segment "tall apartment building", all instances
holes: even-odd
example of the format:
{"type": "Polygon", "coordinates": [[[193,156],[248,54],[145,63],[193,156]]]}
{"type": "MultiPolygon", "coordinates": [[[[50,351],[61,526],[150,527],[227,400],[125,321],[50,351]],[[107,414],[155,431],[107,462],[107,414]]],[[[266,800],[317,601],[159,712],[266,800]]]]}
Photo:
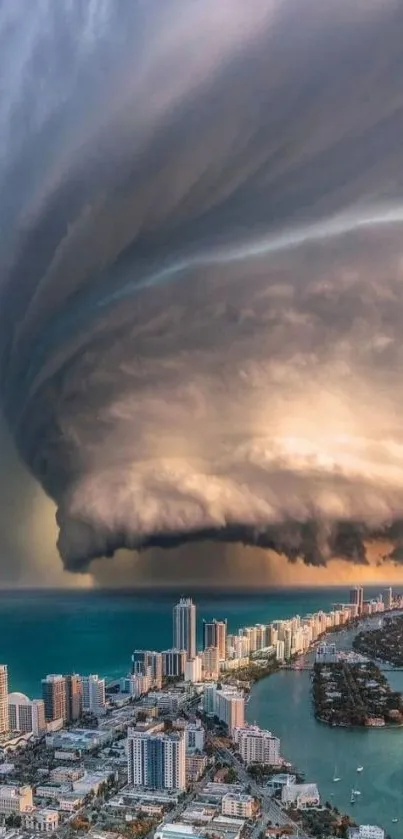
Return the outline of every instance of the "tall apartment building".
{"type": "Polygon", "coordinates": [[[219,652],[218,647],[212,646],[204,649],[202,656],[202,661],[203,677],[208,680],[217,680],[219,673],[219,652]]]}
{"type": "Polygon", "coordinates": [[[138,731],[134,729],[128,729],[128,784],[135,786],[159,790],[163,789],[184,790],[186,786],[186,759],[185,736],[183,731],[168,733],[148,731],[138,731]]]}
{"type": "Polygon", "coordinates": [[[350,604],[356,606],[357,608],[358,615],[361,615],[363,610],[363,589],[361,586],[357,586],[350,590],[350,594],[349,599],[350,604]]]}
{"type": "Polygon", "coordinates": [[[390,587],[385,590],[385,609],[391,609],[393,605],[393,591],[391,587],[390,587]]]}
{"type": "Polygon", "coordinates": [[[243,728],[245,723],[244,711],[245,707],[245,700],[243,694],[227,689],[216,691],[216,712],[219,719],[227,725],[230,735],[237,728],[243,728]]]}
{"type": "Polygon", "coordinates": [[[187,659],[187,654],[186,650],[173,648],[175,649],[166,650],[162,652],[162,671],[164,676],[170,677],[183,678],[185,671],[185,667],[187,659]]]}
{"type": "Polygon", "coordinates": [[[10,730],[25,733],[33,732],[34,736],[39,736],[46,731],[45,710],[44,701],[37,699],[31,701],[26,695],[16,692],[9,694],[8,699],[9,723],[10,730]]]}
{"type": "Polygon", "coordinates": [[[243,760],[247,764],[257,763],[267,765],[276,766],[281,763],[280,748],[280,740],[269,731],[263,730],[256,726],[248,726],[241,728],[236,728],[233,733],[233,738],[239,752],[243,760]]]}
{"type": "Polygon", "coordinates": [[[203,648],[206,649],[210,647],[218,647],[219,660],[225,660],[226,656],[227,623],[227,620],[219,621],[215,619],[209,622],[205,621],[203,623],[203,648]]]}
{"type": "Polygon", "coordinates": [[[61,674],[49,674],[42,681],[42,697],[44,702],[45,712],[45,718],[47,722],[54,721],[60,719],[67,721],[66,698],[66,680],[61,674]]]}
{"type": "Polygon", "coordinates": [[[5,734],[9,729],[8,706],[8,672],[7,665],[0,665],[0,735],[5,734]]]}
{"type": "Polygon", "coordinates": [[[89,711],[95,714],[100,714],[104,712],[105,708],[105,679],[100,679],[97,675],[94,674],[82,677],[82,697],[83,711],[89,711]]]}
{"type": "Polygon", "coordinates": [[[66,715],[68,721],[77,721],[82,715],[83,706],[82,697],[82,680],[80,676],[76,674],[65,675],[66,685],[66,715]]]}
{"type": "Polygon", "coordinates": [[[162,656],[161,652],[145,650],[135,650],[132,654],[132,675],[150,676],[151,686],[160,689],[162,685],[162,656]]]}
{"type": "Polygon", "coordinates": [[[181,598],[178,604],[175,605],[173,611],[173,647],[179,650],[186,650],[187,658],[192,660],[196,655],[196,608],[193,602],[190,598],[181,598]]]}

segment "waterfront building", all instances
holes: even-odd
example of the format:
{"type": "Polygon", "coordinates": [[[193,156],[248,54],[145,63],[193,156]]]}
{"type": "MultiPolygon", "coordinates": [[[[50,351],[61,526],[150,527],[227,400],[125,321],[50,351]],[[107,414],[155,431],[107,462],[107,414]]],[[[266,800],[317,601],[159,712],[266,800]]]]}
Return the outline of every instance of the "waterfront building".
{"type": "Polygon", "coordinates": [[[280,739],[274,736],[270,731],[261,729],[257,726],[246,726],[233,729],[233,739],[237,746],[237,750],[240,754],[243,760],[247,765],[255,763],[274,766],[281,764],[280,747],[280,739]]]}
{"type": "Polygon", "coordinates": [[[0,735],[6,734],[9,729],[8,706],[8,670],[7,665],[0,665],[0,735]]]}
{"type": "Polygon", "coordinates": [[[220,720],[225,723],[231,736],[235,728],[240,728],[244,727],[245,717],[244,718],[245,706],[245,700],[243,695],[237,691],[227,688],[216,691],[216,713],[220,720]]]}
{"type": "Polygon", "coordinates": [[[28,786],[6,785],[8,786],[0,785],[0,813],[6,816],[13,814],[20,814],[29,808],[32,808],[33,804],[32,788],[28,786]]]}
{"type": "Polygon", "coordinates": [[[146,650],[135,650],[132,654],[132,675],[150,676],[151,686],[160,689],[162,685],[162,676],[163,672],[162,661],[162,656],[161,652],[146,650]]]}
{"type": "Polygon", "coordinates": [[[164,677],[179,678],[183,678],[185,673],[185,667],[187,659],[187,653],[185,649],[173,648],[162,652],[162,669],[164,677]]]}
{"type": "Polygon", "coordinates": [[[244,627],[239,630],[239,635],[247,639],[248,643],[248,652],[251,653],[257,650],[257,631],[256,627],[244,627]]]}
{"type": "Polygon", "coordinates": [[[105,693],[105,679],[101,679],[95,674],[82,677],[82,703],[83,711],[91,712],[96,715],[104,713],[106,704],[105,693]]]}
{"type": "Polygon", "coordinates": [[[66,702],[66,680],[61,674],[49,674],[42,681],[42,697],[44,702],[45,712],[45,718],[47,722],[59,720],[67,721],[66,702]]]}
{"type": "Polygon", "coordinates": [[[287,807],[291,805],[295,806],[299,810],[304,810],[313,807],[319,806],[320,802],[320,797],[317,784],[287,784],[282,787],[281,796],[282,803],[287,807]]]}
{"type": "Polygon", "coordinates": [[[66,694],[66,717],[68,722],[74,722],[80,719],[82,715],[83,706],[82,695],[83,688],[82,685],[82,680],[80,676],[76,674],[70,674],[65,676],[66,694]]]}
{"type": "Polygon", "coordinates": [[[57,810],[45,808],[40,808],[34,806],[22,813],[22,824],[25,830],[34,831],[38,831],[44,833],[54,833],[57,829],[59,825],[59,814],[57,810]]]}
{"type": "Polygon", "coordinates": [[[217,680],[219,673],[219,652],[218,647],[208,647],[203,650],[202,656],[202,660],[203,678],[206,680],[217,680]]]}
{"type": "Polygon", "coordinates": [[[384,601],[385,605],[385,609],[388,610],[392,609],[393,605],[393,591],[391,587],[390,587],[385,590],[385,597],[384,601]]]}
{"type": "Polygon", "coordinates": [[[201,682],[202,678],[202,656],[196,656],[195,658],[187,660],[185,663],[185,667],[184,678],[186,682],[194,683],[201,682]]]}
{"type": "Polygon", "coordinates": [[[285,659],[285,645],[283,640],[278,640],[276,643],[276,659],[279,663],[283,663],[285,659]]]}
{"type": "Polygon", "coordinates": [[[244,819],[251,819],[253,815],[254,800],[252,796],[250,795],[239,793],[228,793],[223,796],[221,807],[222,815],[244,819]]]}
{"type": "Polygon", "coordinates": [[[178,604],[175,605],[173,611],[173,647],[179,650],[185,650],[189,660],[196,656],[196,608],[191,598],[181,598],[178,604]]]}
{"type": "Polygon", "coordinates": [[[128,728],[128,784],[134,786],[155,789],[185,790],[186,786],[186,762],[185,739],[183,732],[166,733],[149,731],[138,731],[128,728]]]}
{"type": "Polygon", "coordinates": [[[185,745],[187,751],[195,749],[201,752],[204,750],[205,738],[205,732],[200,720],[197,720],[196,723],[187,723],[185,730],[185,745]]]}
{"type": "Polygon", "coordinates": [[[204,650],[211,647],[218,647],[219,660],[224,660],[226,657],[227,624],[226,620],[219,621],[215,619],[209,622],[205,621],[203,623],[203,648],[204,650]]]}
{"type": "Polygon", "coordinates": [[[8,695],[8,701],[9,723],[10,730],[25,733],[33,732],[34,736],[39,736],[46,731],[45,708],[43,700],[31,700],[23,694],[16,692],[8,695]]]}
{"type": "Polygon", "coordinates": [[[352,827],[348,829],[348,839],[385,839],[385,831],[380,827],[373,825],[360,825],[357,827],[352,827]]]}
{"type": "Polygon", "coordinates": [[[350,590],[350,594],[349,599],[350,604],[357,607],[357,615],[361,615],[363,611],[363,588],[360,586],[356,586],[350,590]]]}

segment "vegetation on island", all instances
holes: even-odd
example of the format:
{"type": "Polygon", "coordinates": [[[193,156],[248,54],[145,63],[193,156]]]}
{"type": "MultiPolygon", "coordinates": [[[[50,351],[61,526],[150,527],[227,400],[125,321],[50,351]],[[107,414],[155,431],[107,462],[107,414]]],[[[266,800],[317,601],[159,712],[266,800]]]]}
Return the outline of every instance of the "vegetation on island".
{"type": "Polygon", "coordinates": [[[368,630],[359,632],[353,641],[353,646],[354,650],[373,659],[384,661],[396,667],[403,667],[403,614],[392,618],[385,618],[381,626],[375,629],[368,630]]]}
{"type": "Polygon", "coordinates": [[[331,664],[315,664],[313,673],[312,690],[315,717],[322,722],[335,726],[381,726],[387,723],[401,724],[403,720],[403,703],[401,693],[392,691],[386,679],[374,662],[356,663],[352,664],[344,661],[331,664]]]}
{"type": "Polygon", "coordinates": [[[318,839],[322,839],[322,837],[348,837],[348,829],[356,824],[349,815],[339,813],[338,807],[333,807],[327,801],[325,807],[311,809],[304,811],[299,811],[294,808],[290,808],[288,812],[293,821],[299,823],[305,833],[318,839]]]}

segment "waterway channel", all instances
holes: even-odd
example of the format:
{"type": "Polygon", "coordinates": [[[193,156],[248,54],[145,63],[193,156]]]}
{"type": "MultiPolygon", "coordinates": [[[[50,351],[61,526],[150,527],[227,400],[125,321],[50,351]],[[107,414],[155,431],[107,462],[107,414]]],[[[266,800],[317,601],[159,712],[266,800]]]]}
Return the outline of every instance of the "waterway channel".
{"type": "MultiPolygon", "coordinates": [[[[257,724],[272,731],[281,738],[281,749],[284,757],[294,763],[305,775],[307,781],[317,782],[323,801],[329,800],[342,811],[350,813],[357,822],[363,824],[379,824],[394,839],[403,839],[403,728],[368,730],[364,729],[332,728],[318,722],[314,719],[311,698],[311,674],[307,671],[283,670],[259,682],[254,686],[247,707],[248,722],[257,724]],[[355,805],[350,804],[351,789],[360,790],[355,805]],[[341,779],[338,783],[333,782],[334,774],[341,779]],[[363,766],[363,772],[357,773],[357,766],[363,766]]],[[[346,631],[328,636],[327,641],[335,641],[339,648],[350,648],[355,631],[346,631]]],[[[403,672],[385,673],[392,688],[403,691],[403,672]]]]}

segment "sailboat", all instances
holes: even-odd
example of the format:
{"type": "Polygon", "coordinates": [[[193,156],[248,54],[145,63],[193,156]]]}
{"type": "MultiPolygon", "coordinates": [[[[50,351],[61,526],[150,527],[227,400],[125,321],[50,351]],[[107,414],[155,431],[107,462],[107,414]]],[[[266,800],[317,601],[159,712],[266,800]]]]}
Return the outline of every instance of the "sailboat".
{"type": "Polygon", "coordinates": [[[354,789],[352,789],[351,792],[350,802],[351,804],[355,804],[355,798],[354,789]]]}
{"type": "Polygon", "coordinates": [[[364,767],[362,766],[358,766],[356,770],[359,774],[360,773],[362,772],[364,767]]]}
{"type": "Polygon", "coordinates": [[[333,782],[335,783],[340,781],[341,780],[340,777],[337,776],[337,767],[335,766],[333,777],[333,782]]]}

